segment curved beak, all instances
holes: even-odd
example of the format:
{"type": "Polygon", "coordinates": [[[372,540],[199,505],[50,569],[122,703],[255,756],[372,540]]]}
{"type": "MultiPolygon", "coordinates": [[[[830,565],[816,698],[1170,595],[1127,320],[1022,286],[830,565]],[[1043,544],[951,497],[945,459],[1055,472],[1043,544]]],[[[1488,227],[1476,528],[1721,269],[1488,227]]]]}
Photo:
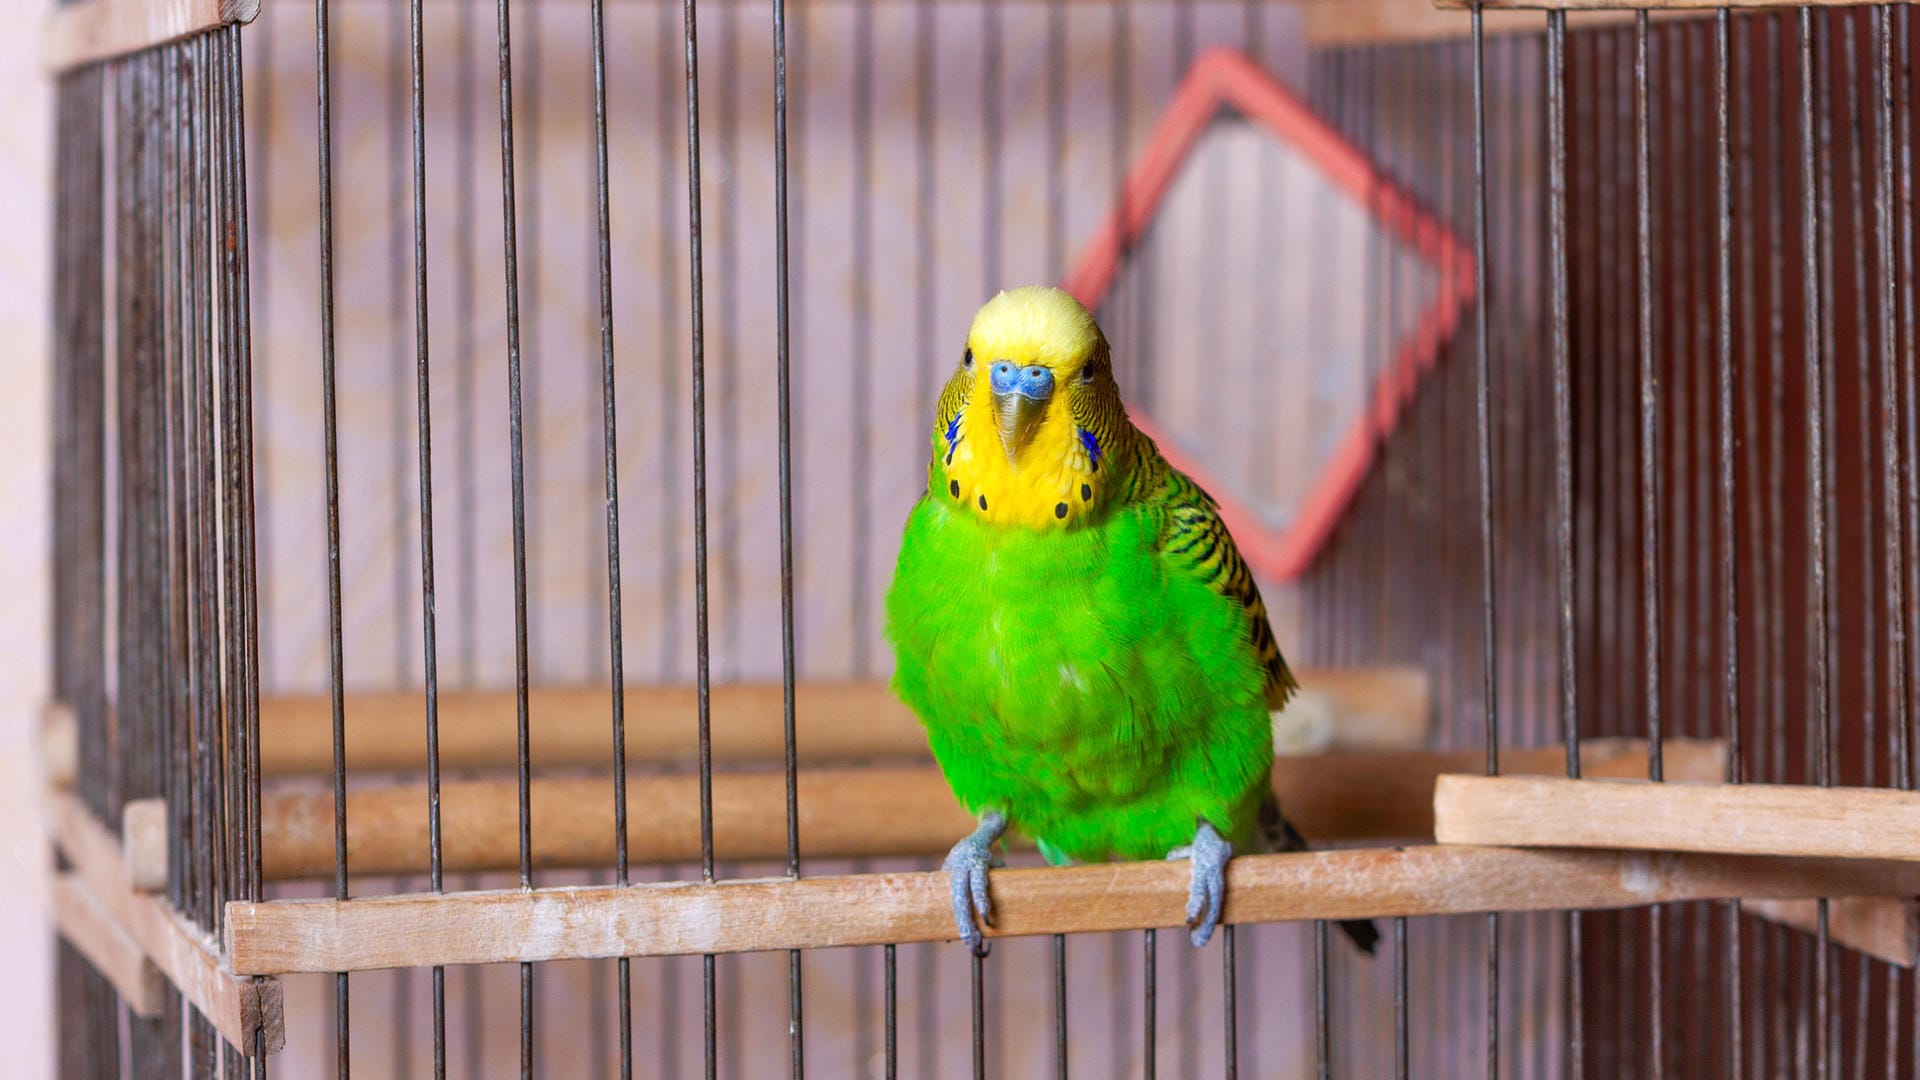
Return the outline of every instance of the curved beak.
{"type": "Polygon", "coordinates": [[[1054,390],[1054,381],[1050,370],[1038,365],[1019,368],[1006,360],[995,362],[990,372],[990,386],[999,435],[1009,463],[1015,463],[1019,453],[1031,440],[1038,429],[1054,390]]]}
{"type": "Polygon", "coordinates": [[[1045,413],[1046,400],[1029,397],[1016,391],[994,394],[994,407],[1000,439],[1010,464],[1016,460],[1019,452],[1031,441],[1045,413]]]}

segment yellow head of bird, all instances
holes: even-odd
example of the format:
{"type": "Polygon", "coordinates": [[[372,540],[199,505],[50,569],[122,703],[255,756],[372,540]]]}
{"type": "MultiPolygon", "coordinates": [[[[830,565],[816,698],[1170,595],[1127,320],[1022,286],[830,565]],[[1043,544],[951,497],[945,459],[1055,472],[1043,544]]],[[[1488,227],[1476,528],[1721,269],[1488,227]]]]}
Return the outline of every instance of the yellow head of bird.
{"type": "Polygon", "coordinates": [[[942,397],[940,443],[950,496],[990,519],[1042,526],[1064,524],[1090,511],[1102,486],[1100,472],[1131,432],[1113,375],[1107,341],[1090,313],[1068,293],[1052,287],[1030,286],[1003,291],[984,304],[972,321],[961,360],[942,397]]]}

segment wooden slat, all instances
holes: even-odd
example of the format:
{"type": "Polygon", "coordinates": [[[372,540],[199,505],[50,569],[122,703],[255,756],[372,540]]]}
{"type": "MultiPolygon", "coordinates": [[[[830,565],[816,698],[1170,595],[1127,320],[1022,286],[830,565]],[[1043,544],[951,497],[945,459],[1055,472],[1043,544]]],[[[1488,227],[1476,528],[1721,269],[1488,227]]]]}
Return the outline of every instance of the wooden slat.
{"type": "MultiPolygon", "coordinates": [[[[846,858],[940,855],[974,826],[935,767],[877,767],[802,770],[798,777],[802,856],[846,858]]],[[[1433,784],[1439,774],[1475,766],[1480,752],[1398,752],[1281,756],[1274,765],[1274,784],[1287,813],[1304,835],[1317,842],[1429,838],[1432,832],[1433,784]]],[[[539,867],[610,867],[614,857],[611,780],[599,777],[537,779],[530,788],[534,860],[539,867]]],[[[356,875],[424,872],[429,848],[426,789],[420,783],[356,790],[348,795],[349,867],[356,875]]],[[[461,873],[517,866],[517,783],[504,779],[442,782],[444,868],[461,873]]],[[[334,825],[330,790],[270,790],[262,803],[263,871],[270,880],[326,878],[334,872],[334,825]]],[[[722,773],[713,777],[714,851],[724,862],[785,858],[785,780],[775,773],[722,773]]],[[[629,779],[629,855],[635,863],[686,863],[699,859],[698,779],[691,776],[642,776],[629,779]]],[[[1639,775],[1647,769],[1644,745],[1626,740],[1589,740],[1582,749],[1586,770],[1593,775],[1639,775]]],[[[1724,770],[1722,744],[1673,740],[1667,746],[1667,766],[1674,776],[1713,778],[1724,770]]],[[[1559,747],[1503,750],[1502,760],[1511,771],[1549,773],[1564,767],[1559,747]]]]}
{"type": "Polygon", "coordinates": [[[138,944],[115,922],[72,873],[56,874],[51,890],[50,903],[57,932],[84,957],[112,985],[130,1010],[144,1019],[158,1016],[164,1006],[165,978],[138,944]]]}
{"type": "MultiPolygon", "coordinates": [[[[803,764],[927,759],[926,738],[918,721],[881,681],[802,683],[796,694],[797,751],[803,764]]],[[[1425,744],[1431,707],[1427,675],[1415,667],[1302,670],[1302,686],[1326,704],[1338,748],[1411,748],[1425,744]]],[[[611,759],[610,692],[606,687],[545,688],[530,691],[531,759],[536,768],[609,767],[611,759]]],[[[347,765],[350,771],[423,771],[426,764],[424,702],[419,692],[350,694],[345,703],[347,765]]],[[[443,692],[438,696],[441,767],[448,770],[505,768],[517,762],[517,706],[513,690],[443,692]]],[[[331,699],[322,695],[265,698],[261,707],[261,765],[265,775],[326,774],[333,770],[331,699]]],[[[711,732],[716,763],[779,762],[784,754],[782,691],[776,683],[713,687],[711,732]]],[[[625,690],[628,761],[634,764],[691,765],[695,759],[697,731],[694,687],[635,685],[625,690]]]]}
{"type": "MultiPolygon", "coordinates": [[[[1309,47],[1318,48],[1462,39],[1471,36],[1471,18],[1466,5],[1437,5],[1431,0],[1299,0],[1301,37],[1309,47]]],[[[1483,33],[1489,37],[1513,34],[1543,34],[1546,20],[1541,10],[1525,10],[1519,5],[1487,4],[1483,10],[1483,33]]],[[[1630,23],[1636,12],[1623,7],[1583,10],[1568,26],[1581,29],[1630,23]]],[[[1657,10],[1650,15],[1655,22],[1706,18],[1701,10],[1657,10]]]]}
{"type": "Polygon", "coordinates": [[[39,736],[39,750],[41,762],[41,778],[44,786],[51,789],[64,789],[71,786],[77,773],[78,761],[78,741],[77,718],[71,706],[63,702],[55,702],[48,705],[42,714],[39,736]]]}
{"type": "Polygon", "coordinates": [[[215,942],[182,919],[158,898],[135,891],[128,880],[123,856],[115,838],[71,795],[55,794],[50,805],[56,841],[76,877],[111,922],[139,947],[171,984],[206,1016],[223,1038],[250,1054],[255,1050],[255,1033],[263,1033],[269,1054],[283,1048],[285,1039],[282,990],[278,980],[238,977],[223,961],[215,942]]]}
{"type": "Polygon", "coordinates": [[[168,859],[167,814],[165,800],[160,797],[127,801],[123,806],[121,848],[129,885],[138,892],[158,892],[166,888],[168,859]]]}
{"type": "Polygon", "coordinates": [[[54,7],[47,17],[44,29],[42,54],[46,67],[54,72],[143,50],[193,34],[233,23],[251,23],[257,15],[261,0],[81,0],[75,3],[54,7]]]}
{"type": "MultiPolygon", "coordinates": [[[[1920,956],[1920,903],[1910,898],[1882,897],[1838,897],[1829,901],[1829,941],[1902,967],[1913,967],[1920,956]]],[[[1742,905],[1744,911],[1810,934],[1817,933],[1817,900],[1749,900],[1742,905]]]]}
{"type": "Polygon", "coordinates": [[[1713,786],[1694,783],[1447,775],[1439,778],[1435,793],[1435,836],[1441,843],[1709,852],[1868,859],[1920,859],[1920,794],[1886,789],[1834,788],[1763,784],[1713,786]]]}
{"type": "MultiPolygon", "coordinates": [[[[947,875],[927,872],[768,880],[415,895],[347,900],[284,900],[228,905],[227,946],[237,972],[282,974],[455,964],[735,952],[952,940],[947,875]]],[[[1920,893],[1920,863],[1425,846],[1240,857],[1230,863],[1224,920],[1233,923],[1619,907],[1736,897],[1803,898],[1834,890],[1859,896],[1920,893]]],[[[993,937],[1132,930],[1181,924],[1190,871],[1183,863],[1141,862],[993,872],[993,937]]]]}
{"type": "MultiPolygon", "coordinates": [[[[1470,34],[1470,17],[1463,12],[1438,10],[1429,0],[1311,0],[1299,4],[1302,38],[1310,47],[1321,48],[1463,38],[1470,34]]],[[[1489,36],[1514,33],[1540,33],[1544,27],[1544,17],[1536,13],[1515,11],[1489,11],[1483,17],[1483,32],[1489,36]]]]}

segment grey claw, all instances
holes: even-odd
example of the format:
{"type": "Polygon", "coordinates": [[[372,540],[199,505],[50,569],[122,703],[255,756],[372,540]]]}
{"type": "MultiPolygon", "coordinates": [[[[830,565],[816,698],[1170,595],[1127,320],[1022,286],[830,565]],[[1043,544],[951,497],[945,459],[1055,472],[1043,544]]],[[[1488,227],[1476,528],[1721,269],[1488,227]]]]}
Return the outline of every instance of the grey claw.
{"type": "Polygon", "coordinates": [[[1185,913],[1191,942],[1196,949],[1207,943],[1219,921],[1225,894],[1224,870],[1232,855],[1231,845],[1219,836],[1210,824],[1203,821],[1199,825],[1192,844],[1175,849],[1167,856],[1169,860],[1188,859],[1192,862],[1192,876],[1189,899],[1185,913]]]}
{"type": "Polygon", "coordinates": [[[1001,862],[993,856],[992,845],[1004,830],[1005,822],[999,814],[990,812],[982,817],[981,825],[975,832],[954,845],[943,864],[950,875],[950,902],[960,938],[976,956],[986,956],[989,947],[978,925],[992,926],[992,913],[988,887],[989,868],[1001,862]],[[977,913],[979,925],[974,921],[977,913]]]}

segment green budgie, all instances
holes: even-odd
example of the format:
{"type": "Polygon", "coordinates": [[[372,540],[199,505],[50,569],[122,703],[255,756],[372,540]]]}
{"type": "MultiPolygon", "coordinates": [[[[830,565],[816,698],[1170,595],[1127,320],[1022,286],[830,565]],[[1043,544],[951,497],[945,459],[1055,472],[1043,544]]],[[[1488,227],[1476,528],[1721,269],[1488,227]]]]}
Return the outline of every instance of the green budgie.
{"type": "MultiPolygon", "coordinates": [[[[909,515],[887,604],[887,634],[897,656],[894,690],[922,718],[933,754],[956,795],[980,825],[947,856],[959,936],[978,953],[985,948],[975,917],[990,925],[987,879],[994,844],[1009,827],[1031,838],[1051,864],[1117,859],[1191,859],[1192,881],[1187,914],[1193,945],[1203,946],[1219,921],[1226,863],[1235,851],[1298,850],[1302,841],[1282,817],[1271,791],[1272,713],[1297,687],[1276,645],[1258,589],[1207,493],[1171,466],[1128,419],[1113,376],[1108,343],[1088,311],[1060,289],[1029,287],[998,293],[975,316],[961,361],[940,398],[926,492],[909,515]]],[[[1342,927],[1368,953],[1378,937],[1370,922],[1352,921],[1342,927]]]]}

